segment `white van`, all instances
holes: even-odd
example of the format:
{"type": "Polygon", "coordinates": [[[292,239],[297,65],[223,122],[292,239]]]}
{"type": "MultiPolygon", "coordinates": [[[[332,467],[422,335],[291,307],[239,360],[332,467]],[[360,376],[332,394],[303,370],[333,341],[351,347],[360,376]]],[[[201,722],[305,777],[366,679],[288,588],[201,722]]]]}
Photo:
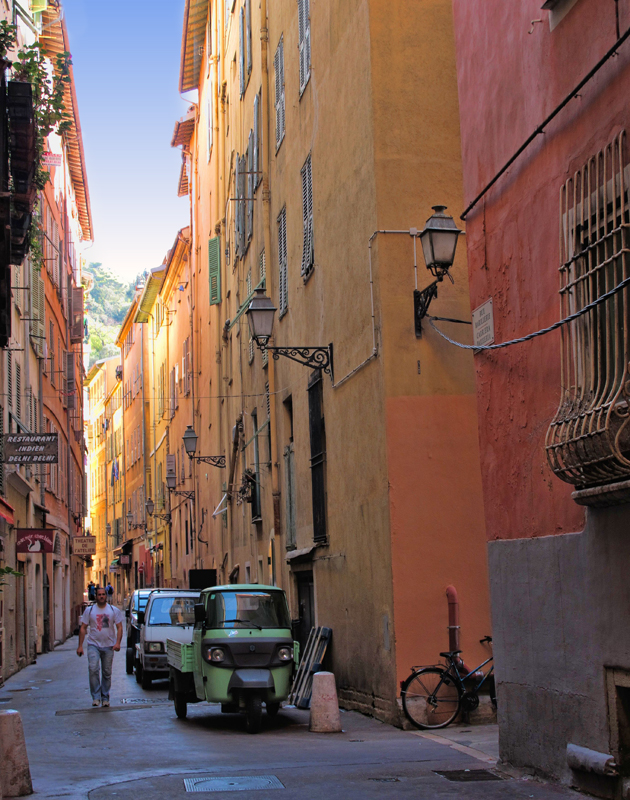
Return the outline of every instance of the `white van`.
{"type": "Polygon", "coordinates": [[[166,640],[170,639],[184,643],[191,643],[194,624],[194,605],[200,601],[200,591],[169,589],[163,589],[150,593],[144,612],[138,612],[138,621],[140,625],[140,639],[136,646],[137,653],[136,668],[136,681],[145,689],[149,689],[153,679],[167,678],[169,674],[166,650],[166,640]]]}

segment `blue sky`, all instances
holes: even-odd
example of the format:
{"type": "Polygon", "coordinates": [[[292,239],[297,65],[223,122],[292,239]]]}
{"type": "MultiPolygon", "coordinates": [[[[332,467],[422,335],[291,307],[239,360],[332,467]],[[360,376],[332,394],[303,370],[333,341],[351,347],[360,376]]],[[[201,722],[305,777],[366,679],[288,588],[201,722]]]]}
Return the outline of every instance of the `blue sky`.
{"type": "Polygon", "coordinates": [[[62,0],[69,36],[85,153],[93,222],[94,244],[86,253],[87,261],[99,261],[126,280],[131,280],[139,272],[161,264],[179,229],[189,223],[188,198],[177,198],[177,186],[181,162],[180,150],[171,148],[170,143],[175,121],[185,114],[188,104],[179,96],[178,85],[184,0],[62,0]]]}

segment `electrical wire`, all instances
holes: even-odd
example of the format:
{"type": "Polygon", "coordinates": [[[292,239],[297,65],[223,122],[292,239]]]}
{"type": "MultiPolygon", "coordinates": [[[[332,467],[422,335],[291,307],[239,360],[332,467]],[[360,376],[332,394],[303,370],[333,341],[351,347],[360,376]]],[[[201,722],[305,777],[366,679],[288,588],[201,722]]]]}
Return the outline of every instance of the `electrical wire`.
{"type": "Polygon", "coordinates": [[[522,337],[498,344],[484,345],[470,345],[455,341],[449,337],[434,324],[436,317],[428,316],[429,322],[432,328],[443,338],[450,343],[460,348],[470,350],[480,351],[495,350],[524,342],[551,332],[564,325],[575,320],[604,302],[609,299],[623,289],[630,285],[630,277],[626,277],[616,286],[578,311],[561,320],[556,322],[550,326],[539,330],[522,337]]]}

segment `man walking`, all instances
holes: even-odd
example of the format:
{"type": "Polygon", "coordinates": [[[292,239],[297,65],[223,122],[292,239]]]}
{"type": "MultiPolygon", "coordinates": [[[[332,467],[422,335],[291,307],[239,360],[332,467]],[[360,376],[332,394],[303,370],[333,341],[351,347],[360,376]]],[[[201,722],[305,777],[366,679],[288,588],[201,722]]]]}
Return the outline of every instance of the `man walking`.
{"type": "Polygon", "coordinates": [[[87,607],[81,618],[81,625],[79,633],[79,644],[76,652],[79,657],[83,655],[83,643],[87,632],[87,649],[89,672],[89,680],[93,707],[110,707],[109,699],[114,651],[120,651],[123,629],[123,615],[121,611],[107,602],[106,589],[99,587],[96,592],[96,604],[87,607]]]}

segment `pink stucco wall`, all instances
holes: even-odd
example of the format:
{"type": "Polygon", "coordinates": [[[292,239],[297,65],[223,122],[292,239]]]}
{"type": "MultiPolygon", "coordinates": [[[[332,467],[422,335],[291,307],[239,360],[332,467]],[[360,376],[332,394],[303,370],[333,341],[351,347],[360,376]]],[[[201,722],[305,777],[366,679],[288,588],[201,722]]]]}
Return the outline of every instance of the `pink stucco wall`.
{"type": "MultiPolygon", "coordinates": [[[[630,127],[630,41],[622,45],[618,56],[610,60],[504,175],[467,218],[467,240],[472,308],[493,297],[496,343],[532,332],[559,319],[559,191],[565,179],[623,129],[630,127]]],[[[615,4],[594,0],[579,0],[552,32],[541,0],[507,3],[503,0],[454,0],[454,9],[464,177],[465,204],[471,201],[509,158],[616,41],[615,4]]],[[[581,530],[585,511],[571,500],[572,487],[556,478],[548,467],[544,446],[546,431],[560,399],[560,334],[555,332],[529,342],[475,357],[479,411],[480,442],[488,539],[523,538],[581,530]]],[[[630,0],[619,0],[621,32],[630,25],[630,0]]]]}

